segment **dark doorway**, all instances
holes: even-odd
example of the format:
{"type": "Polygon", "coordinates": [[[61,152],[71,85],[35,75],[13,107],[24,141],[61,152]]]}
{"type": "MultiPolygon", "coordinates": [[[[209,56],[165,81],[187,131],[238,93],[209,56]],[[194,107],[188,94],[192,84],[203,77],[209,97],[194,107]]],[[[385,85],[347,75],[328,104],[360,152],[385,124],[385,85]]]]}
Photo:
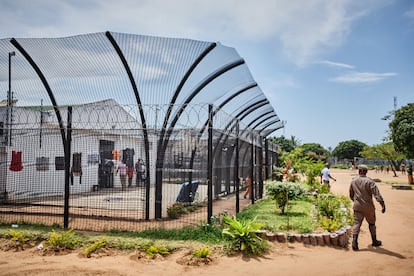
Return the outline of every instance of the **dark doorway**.
{"type": "Polygon", "coordinates": [[[100,140],[99,145],[100,162],[99,167],[98,173],[99,181],[99,188],[113,188],[114,171],[115,167],[113,155],[114,145],[114,141],[104,140],[100,140]]]}

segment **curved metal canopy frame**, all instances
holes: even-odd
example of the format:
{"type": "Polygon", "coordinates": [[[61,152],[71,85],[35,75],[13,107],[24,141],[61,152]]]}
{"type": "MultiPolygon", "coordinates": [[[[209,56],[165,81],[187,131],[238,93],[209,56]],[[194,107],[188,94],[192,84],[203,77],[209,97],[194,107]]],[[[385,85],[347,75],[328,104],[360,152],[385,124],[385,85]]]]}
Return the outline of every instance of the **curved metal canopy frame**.
{"type": "MultiPolygon", "coordinates": [[[[235,60],[224,63],[219,61],[218,69],[209,72],[195,87],[183,101],[175,112],[173,113],[178,97],[182,95],[184,87],[194,72],[219,44],[203,42],[198,44],[197,54],[192,55],[193,61],[176,87],[168,104],[168,109],[164,118],[158,142],[156,162],[156,190],[155,194],[156,218],[160,218],[160,207],[162,196],[162,172],[164,155],[171,135],[184,111],[197,95],[202,94],[203,89],[213,81],[233,69],[237,68],[246,63],[233,49],[230,56],[235,60]]],[[[276,124],[281,120],[268,121],[277,116],[273,109],[269,111],[262,108],[271,105],[260,89],[256,92],[260,100],[254,100],[241,110],[236,109],[228,103],[234,103],[237,98],[245,92],[258,86],[256,82],[251,82],[239,90],[225,98],[212,99],[211,105],[218,104],[218,101],[222,101],[213,112],[214,116],[222,109],[233,116],[232,121],[224,128],[228,134],[241,122],[253,131],[261,127],[259,134],[268,134],[284,126],[276,124]],[[253,118],[248,117],[248,122],[244,121],[251,113],[253,118]]],[[[117,65],[119,72],[117,76],[124,70],[129,79],[129,83],[132,88],[138,108],[144,137],[145,149],[145,157],[148,163],[150,158],[149,140],[146,115],[142,107],[147,103],[142,101],[143,97],[142,92],[138,90],[137,81],[133,75],[137,73],[132,70],[131,64],[124,55],[128,52],[134,54],[133,49],[127,48],[122,50],[111,32],[107,32],[81,36],[73,38],[69,38],[68,43],[63,45],[78,46],[74,49],[82,49],[101,51],[116,58],[112,51],[115,51],[123,66],[117,65]],[[105,37],[112,47],[107,44],[96,50],[93,45],[94,40],[105,44],[105,37]]],[[[36,72],[47,92],[54,109],[60,128],[63,142],[65,145],[66,139],[63,120],[54,94],[44,74],[36,63],[25,49],[13,38],[9,41],[20,51],[36,72]]],[[[92,62],[99,62],[102,56],[88,56],[92,62]]],[[[200,138],[208,124],[208,120],[199,131],[200,138]]],[[[220,142],[224,135],[229,136],[223,132],[218,140],[220,142]]],[[[148,184],[150,179],[149,171],[147,171],[148,184]]],[[[56,87],[55,93],[59,94],[59,87],[56,87]]],[[[79,73],[86,68],[80,67],[79,73]]],[[[225,91],[224,96],[231,91],[225,91]]],[[[114,62],[110,56],[109,61],[114,62]]],[[[59,76],[64,79],[65,75],[59,76]]],[[[59,49],[57,45],[54,50],[59,49]]],[[[192,150],[195,154],[196,148],[192,150]]],[[[147,40],[151,42],[157,40],[147,40]]],[[[72,75],[76,79],[76,74],[72,75]]],[[[209,96],[207,94],[207,103],[209,96]]]]}
{"type": "Polygon", "coordinates": [[[197,94],[206,86],[215,79],[222,75],[228,71],[241,65],[245,63],[244,59],[239,59],[218,69],[209,76],[202,81],[187,98],[178,110],[168,128],[164,137],[160,137],[160,141],[163,141],[161,148],[158,148],[156,166],[157,166],[156,171],[155,201],[156,206],[155,211],[155,218],[161,218],[162,190],[162,161],[168,144],[169,138],[178,120],[188,105],[197,94]]]}
{"type": "Polygon", "coordinates": [[[30,64],[37,74],[46,90],[51,101],[53,106],[53,108],[57,117],[60,130],[62,138],[63,145],[67,144],[66,143],[66,136],[63,122],[61,114],[58,108],[58,105],[52,90],[49,85],[44,75],[40,69],[34,61],[29,54],[19,43],[15,38],[10,39],[10,43],[14,45],[30,64]]]}
{"type": "MultiPolygon", "coordinates": [[[[125,57],[122,51],[114,38],[111,33],[107,30],[106,36],[111,43],[121,60],[124,67],[126,71],[133,90],[139,111],[144,138],[144,141],[146,165],[150,163],[150,148],[149,143],[148,132],[146,124],[146,120],[139,93],[136,83],[131,70],[125,57]]],[[[145,179],[146,185],[146,220],[149,220],[149,216],[150,188],[150,174],[149,170],[146,170],[146,181],[145,179]]]]}

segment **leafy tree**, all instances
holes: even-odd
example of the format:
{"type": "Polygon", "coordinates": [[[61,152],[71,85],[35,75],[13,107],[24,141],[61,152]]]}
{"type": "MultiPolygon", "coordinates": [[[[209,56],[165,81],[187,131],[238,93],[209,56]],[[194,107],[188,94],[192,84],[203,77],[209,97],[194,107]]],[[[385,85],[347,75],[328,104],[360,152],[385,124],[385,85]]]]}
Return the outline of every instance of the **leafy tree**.
{"type": "Polygon", "coordinates": [[[399,160],[405,159],[404,158],[404,154],[399,153],[395,150],[393,142],[388,142],[386,143],[381,144],[377,145],[374,145],[370,147],[366,147],[361,153],[362,157],[373,159],[377,158],[387,160],[392,164],[392,169],[394,173],[394,176],[397,176],[395,171],[398,166],[399,160]]]}
{"type": "Polygon", "coordinates": [[[306,193],[306,189],[303,185],[291,182],[273,182],[266,185],[266,190],[267,194],[271,199],[276,201],[276,206],[281,209],[281,214],[285,214],[285,210],[290,200],[296,200],[302,196],[306,193]]]}
{"type": "Polygon", "coordinates": [[[414,103],[410,103],[395,111],[394,118],[389,124],[390,130],[390,137],[394,144],[396,150],[401,152],[405,154],[407,158],[414,158],[414,103]]]}
{"type": "Polygon", "coordinates": [[[339,143],[337,147],[333,150],[332,155],[337,157],[340,159],[352,159],[355,157],[361,157],[361,156],[360,152],[367,146],[365,143],[355,140],[351,140],[347,141],[344,141],[339,143]]]}
{"type": "Polygon", "coordinates": [[[302,149],[302,157],[306,157],[310,158],[314,160],[327,160],[325,159],[329,156],[329,152],[319,144],[317,143],[306,143],[299,147],[302,149]]]}
{"type": "Polygon", "coordinates": [[[279,137],[272,137],[268,140],[272,143],[276,144],[285,152],[290,152],[294,149],[300,145],[300,141],[294,136],[291,136],[290,139],[285,138],[283,135],[279,137]]]}
{"type": "Polygon", "coordinates": [[[319,176],[324,164],[321,160],[317,160],[304,155],[302,147],[299,147],[288,153],[281,154],[281,160],[286,164],[290,164],[290,166],[294,171],[302,174],[306,176],[306,183],[312,191],[317,189],[321,192],[321,187],[319,186],[319,182],[316,177],[319,176]]]}

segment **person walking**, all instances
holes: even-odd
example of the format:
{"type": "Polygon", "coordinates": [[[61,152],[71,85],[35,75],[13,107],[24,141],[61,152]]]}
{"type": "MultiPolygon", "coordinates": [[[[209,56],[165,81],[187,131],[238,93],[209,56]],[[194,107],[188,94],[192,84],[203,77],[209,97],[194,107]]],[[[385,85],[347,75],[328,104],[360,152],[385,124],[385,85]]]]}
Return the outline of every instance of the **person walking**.
{"type": "Polygon", "coordinates": [[[408,179],[408,184],[414,184],[413,177],[413,172],[412,165],[411,163],[408,167],[407,173],[408,179]]]}
{"type": "Polygon", "coordinates": [[[384,200],[375,182],[370,178],[366,176],[368,169],[366,165],[359,165],[358,170],[359,176],[353,179],[351,182],[349,190],[349,195],[353,203],[354,217],[353,234],[352,249],[355,251],[359,250],[358,243],[358,237],[361,225],[365,217],[369,225],[369,228],[372,240],[372,246],[381,246],[383,242],[377,240],[376,229],[376,224],[375,208],[372,197],[374,197],[382,207],[382,214],[386,211],[384,200]]]}
{"type": "Polygon", "coordinates": [[[252,180],[250,176],[251,175],[248,175],[245,180],[246,184],[246,190],[244,194],[244,198],[245,200],[248,195],[249,199],[251,199],[251,192],[252,180]]]}
{"type": "Polygon", "coordinates": [[[329,188],[330,190],[330,179],[331,179],[335,181],[337,180],[331,176],[330,173],[330,164],[328,163],[326,163],[324,168],[322,170],[320,176],[320,183],[323,184],[327,185],[329,188]]]}

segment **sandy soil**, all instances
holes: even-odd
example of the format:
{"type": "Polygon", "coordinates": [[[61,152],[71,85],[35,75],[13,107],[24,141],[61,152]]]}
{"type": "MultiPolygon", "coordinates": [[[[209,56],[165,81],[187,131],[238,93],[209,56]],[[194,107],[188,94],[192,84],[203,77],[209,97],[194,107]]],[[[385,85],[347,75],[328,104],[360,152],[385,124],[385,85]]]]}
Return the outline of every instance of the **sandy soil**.
{"type": "MultiPolygon", "coordinates": [[[[78,253],[58,256],[40,256],[35,249],[28,249],[20,252],[0,251],[0,275],[183,275],[261,275],[410,275],[414,275],[413,249],[414,245],[414,213],[410,206],[414,204],[414,191],[394,189],[389,183],[407,183],[407,178],[404,174],[394,178],[392,174],[369,172],[368,176],[383,180],[378,186],[385,200],[387,209],[386,213],[377,212],[377,231],[378,237],[383,243],[383,247],[375,248],[370,246],[370,236],[367,223],[364,222],[359,240],[360,252],[354,252],[349,249],[342,249],[324,246],[308,246],[298,243],[272,243],[273,251],[265,256],[252,258],[240,256],[216,256],[211,263],[194,266],[182,264],[183,257],[189,253],[184,251],[177,252],[166,258],[153,260],[139,259],[136,253],[88,258],[80,257],[78,253]]],[[[356,171],[348,170],[338,170],[332,169],[331,173],[338,181],[332,184],[332,189],[334,193],[347,195],[349,184],[356,171]]]]}

